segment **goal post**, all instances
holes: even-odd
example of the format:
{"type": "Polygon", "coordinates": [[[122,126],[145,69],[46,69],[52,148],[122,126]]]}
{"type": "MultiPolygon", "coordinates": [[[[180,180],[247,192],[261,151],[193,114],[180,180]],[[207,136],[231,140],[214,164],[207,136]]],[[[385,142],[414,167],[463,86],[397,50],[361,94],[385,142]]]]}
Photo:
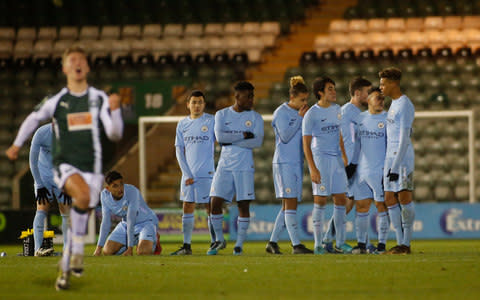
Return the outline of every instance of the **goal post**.
{"type": "MultiPolygon", "coordinates": [[[[449,119],[466,118],[468,122],[468,171],[469,193],[469,203],[476,203],[475,190],[475,115],[473,110],[455,110],[453,111],[419,111],[415,113],[415,119],[449,119]]],[[[146,199],[148,199],[146,163],[146,146],[147,126],[152,124],[173,123],[177,123],[186,116],[148,116],[146,117],[140,117],[138,121],[139,153],[139,185],[140,190],[146,199]]],[[[271,122],[273,119],[273,115],[267,114],[261,116],[265,122],[271,122]]]]}

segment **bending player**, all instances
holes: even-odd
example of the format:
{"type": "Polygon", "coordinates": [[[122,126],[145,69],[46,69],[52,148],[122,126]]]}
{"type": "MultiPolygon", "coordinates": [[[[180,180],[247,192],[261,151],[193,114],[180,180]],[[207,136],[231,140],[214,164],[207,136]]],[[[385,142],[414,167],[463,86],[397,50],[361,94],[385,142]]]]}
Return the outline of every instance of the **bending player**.
{"type": "Polygon", "coordinates": [[[303,164],[303,159],[301,127],[303,118],[308,109],[307,100],[309,93],[302,76],[295,76],[290,79],[289,101],[283,104],[275,110],[273,117],[272,125],[275,133],[275,144],[276,146],[272,166],[276,197],[282,200],[282,206],[277,216],[270,240],[267,245],[266,252],[274,254],[281,254],[280,249],[277,242],[280,234],[286,226],[293,248],[293,254],[310,254],[314,252],[307,248],[300,242],[298,230],[297,217],[297,204],[302,200],[303,164]]]}
{"type": "Polygon", "coordinates": [[[105,255],[118,255],[131,256],[133,253],[133,246],[137,246],[136,251],[137,255],[143,255],[160,254],[161,248],[159,238],[157,231],[158,223],[158,219],[156,215],[146,204],[140,192],[135,186],[128,184],[124,184],[122,175],[116,171],[111,171],[105,175],[106,188],[101,192],[102,218],[98,242],[94,255],[99,257],[102,253],[105,255]],[[112,233],[107,237],[111,227],[111,215],[121,217],[122,221],[118,223],[112,233]]]}
{"type": "Polygon", "coordinates": [[[391,254],[411,254],[410,244],[412,236],[415,213],[413,199],[413,182],[414,160],[414,152],[410,137],[411,135],[415,112],[413,104],[408,97],[401,92],[400,83],[402,74],[401,70],[391,67],[383,70],[379,72],[380,82],[380,89],[384,95],[392,98],[392,103],[389,109],[387,119],[387,150],[384,168],[384,180],[385,204],[388,206],[389,214],[397,236],[397,245],[387,252],[391,254]],[[398,207],[400,202],[401,209],[398,207]]]}
{"type": "Polygon", "coordinates": [[[346,159],[344,152],[342,137],[340,132],[341,116],[341,109],[339,105],[335,104],[336,98],[335,84],[333,80],[327,77],[316,78],[313,84],[313,90],[318,102],[308,110],[302,123],[303,147],[311,175],[314,203],[312,217],[314,229],[315,249],[314,254],[323,254],[326,250],[321,246],[326,202],[328,196],[332,195],[334,204],[333,218],[336,231],[336,240],[335,253],[349,253],[352,247],[345,245],[345,224],[346,212],[345,208],[346,200],[347,178],[345,173],[346,159]]]}
{"type": "Polygon", "coordinates": [[[54,182],[53,177],[53,169],[51,149],[52,147],[52,124],[48,123],[40,127],[35,133],[31,143],[29,157],[30,169],[34,180],[34,184],[37,208],[33,224],[35,256],[48,256],[52,254],[54,250],[53,248],[42,248],[44,229],[48,211],[54,199],[58,202],[59,209],[62,219],[62,230],[64,251],[67,243],[69,214],[71,202],[71,198],[60,190],[54,182]]]}
{"type": "Polygon", "coordinates": [[[194,210],[196,204],[204,205],[208,216],[208,227],[211,234],[211,239],[212,245],[215,241],[215,236],[211,227],[210,216],[210,199],[209,195],[213,176],[215,171],[214,166],[214,145],[215,139],[214,126],[215,122],[213,116],[204,112],[205,106],[205,95],[200,91],[193,91],[187,99],[187,106],[190,111],[190,115],[179,122],[176,131],[176,156],[182,173],[180,199],[183,203],[183,214],[182,218],[183,238],[183,246],[170,255],[192,255],[191,244],[192,234],[194,226],[194,210]]]}
{"type": "Polygon", "coordinates": [[[46,99],[30,114],[22,124],[13,145],[6,152],[7,157],[12,160],[17,159],[21,147],[42,121],[53,119],[53,123],[55,136],[52,151],[55,184],[73,198],[73,206],[70,213],[71,229],[68,234],[67,244],[61,260],[59,274],[55,286],[57,290],[69,289],[69,273],[80,277],[83,273],[84,237],[86,233],[89,214],[90,210],[97,205],[103,181],[102,168],[102,151],[101,136],[103,130],[111,141],[117,141],[121,139],[123,132],[123,124],[120,106],[120,98],[114,94],[109,97],[102,91],[88,86],[86,75],[90,72],[85,51],[76,45],[65,51],[62,60],[63,65],[62,69],[67,78],[67,86],[54,96],[46,99]]]}
{"type": "MultiPolygon", "coordinates": [[[[341,109],[342,113],[341,132],[343,139],[347,161],[346,171],[348,181],[347,192],[346,215],[350,212],[354,204],[353,193],[354,175],[357,165],[358,158],[354,156],[355,148],[357,147],[355,143],[355,124],[354,120],[362,111],[362,107],[364,107],[368,104],[367,101],[368,91],[371,86],[371,82],[361,77],[355,77],[349,84],[349,89],[351,100],[347,103],[343,105],[341,109]]],[[[332,243],[334,232],[334,228],[333,215],[328,224],[328,228],[323,239],[324,248],[329,252],[334,252],[332,243]]],[[[345,244],[345,248],[350,245],[345,244]]]]}
{"type": "Polygon", "coordinates": [[[255,199],[254,190],[254,172],[253,149],[262,146],[264,131],[264,122],[260,114],[252,110],[254,95],[254,87],[250,82],[240,81],[234,87],[235,104],[234,105],[218,111],[215,116],[215,135],[217,140],[222,146],[219,162],[214,176],[210,194],[212,214],[211,219],[215,234],[216,240],[206,254],[215,256],[221,248],[224,241],[222,225],[223,221],[222,207],[224,202],[231,203],[235,195],[239,213],[237,224],[237,240],[233,251],[233,255],[241,255],[243,251],[243,244],[246,237],[250,219],[249,202],[255,199]]]}
{"type": "Polygon", "coordinates": [[[358,244],[352,251],[353,254],[363,254],[367,253],[367,237],[369,221],[369,211],[373,199],[378,212],[377,230],[378,234],[378,245],[375,253],[384,253],[389,227],[387,208],[384,202],[383,182],[383,168],[385,160],[386,146],[387,137],[386,132],[386,118],[387,114],[384,110],[384,97],[379,88],[372,88],[369,90],[368,103],[368,110],[362,113],[355,119],[357,135],[356,141],[359,154],[358,166],[355,177],[354,191],[353,192],[356,203],[356,216],[355,223],[357,240],[358,244]]]}

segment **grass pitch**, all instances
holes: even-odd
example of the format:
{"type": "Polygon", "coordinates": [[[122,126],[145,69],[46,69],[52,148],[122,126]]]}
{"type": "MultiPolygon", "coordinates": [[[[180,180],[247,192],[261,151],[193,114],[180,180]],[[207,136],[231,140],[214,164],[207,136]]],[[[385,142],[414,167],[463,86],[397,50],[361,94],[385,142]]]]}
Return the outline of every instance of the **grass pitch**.
{"type": "MultiPolygon", "coordinates": [[[[480,299],[480,241],[414,241],[412,249],[414,254],[406,256],[380,255],[290,255],[291,248],[286,242],[280,243],[283,255],[274,256],[264,252],[265,243],[246,243],[243,256],[232,256],[232,242],[218,256],[206,256],[207,243],[193,243],[194,255],[188,257],[168,256],[180,245],[171,243],[163,244],[164,250],[162,256],[138,257],[85,257],[85,275],[81,278],[72,278],[70,291],[55,292],[54,286],[58,257],[19,257],[15,254],[21,251],[21,245],[9,246],[0,245],[0,251],[8,252],[6,257],[0,257],[0,299],[149,299],[320,299],[324,298],[351,299],[450,299],[480,299]]],[[[93,253],[94,246],[87,246],[86,253],[93,253]]],[[[312,243],[308,242],[306,247],[313,247],[312,243]]]]}

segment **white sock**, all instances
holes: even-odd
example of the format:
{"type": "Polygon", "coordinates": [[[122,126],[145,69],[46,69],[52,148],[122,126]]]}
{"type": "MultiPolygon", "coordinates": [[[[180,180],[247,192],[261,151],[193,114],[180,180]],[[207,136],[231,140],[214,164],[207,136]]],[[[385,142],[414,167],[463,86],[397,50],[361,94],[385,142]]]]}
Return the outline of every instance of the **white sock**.
{"type": "Polygon", "coordinates": [[[272,242],[278,242],[279,236],[283,231],[285,228],[285,213],[281,208],[279,212],[277,215],[273,230],[271,235],[270,240],[272,242]]]}
{"type": "Polygon", "coordinates": [[[285,222],[288,233],[293,246],[296,246],[300,244],[300,240],[298,234],[297,215],[297,211],[295,210],[285,210],[285,222]]]}
{"type": "Polygon", "coordinates": [[[318,204],[314,204],[312,215],[313,226],[314,232],[314,240],[315,242],[314,247],[316,248],[321,246],[322,238],[323,226],[325,210],[325,206],[321,206],[318,204]]]}
{"type": "Polygon", "coordinates": [[[249,217],[238,217],[237,222],[237,240],[235,246],[236,247],[243,247],[243,244],[246,238],[249,225],[250,219],[249,217]]]}

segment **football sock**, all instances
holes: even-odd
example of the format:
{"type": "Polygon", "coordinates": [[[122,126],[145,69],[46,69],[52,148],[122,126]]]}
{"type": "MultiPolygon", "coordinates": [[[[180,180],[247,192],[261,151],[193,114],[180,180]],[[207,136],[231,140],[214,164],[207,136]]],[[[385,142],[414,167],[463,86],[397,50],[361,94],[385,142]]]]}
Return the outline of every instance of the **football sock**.
{"type": "Polygon", "coordinates": [[[323,240],[324,243],[330,243],[333,241],[334,237],[333,238],[334,226],[334,221],[333,214],[329,221],[327,227],[328,225],[327,230],[324,235],[323,240]]]}
{"type": "Polygon", "coordinates": [[[321,242],[323,229],[323,225],[325,212],[325,206],[322,206],[318,204],[314,204],[312,215],[313,226],[314,234],[314,240],[315,242],[314,247],[316,248],[321,246],[321,242]]]}
{"type": "Polygon", "coordinates": [[[223,214],[217,214],[219,215],[212,214],[211,217],[211,221],[213,229],[214,229],[216,240],[217,241],[223,242],[224,241],[223,230],[223,214]]]}
{"type": "Polygon", "coordinates": [[[293,246],[296,246],[300,244],[300,240],[298,235],[297,215],[297,211],[295,210],[285,210],[285,222],[288,233],[293,246]]]}
{"type": "Polygon", "coordinates": [[[379,243],[386,244],[387,236],[388,236],[389,224],[388,216],[387,212],[382,212],[378,213],[377,225],[378,237],[378,241],[379,243]]]}
{"type": "Polygon", "coordinates": [[[61,229],[62,227],[63,243],[63,251],[65,251],[65,246],[66,248],[68,230],[69,223],[69,214],[61,214],[62,220],[62,224],[61,229]]]}
{"type": "Polygon", "coordinates": [[[272,242],[278,242],[279,236],[283,231],[285,228],[285,213],[281,208],[279,212],[277,215],[273,230],[271,235],[270,240],[272,242]]]}
{"type": "Polygon", "coordinates": [[[209,215],[207,219],[207,223],[210,235],[211,241],[211,243],[214,243],[215,241],[215,232],[213,228],[213,226],[211,220],[211,216],[209,215]]]}
{"type": "Polygon", "coordinates": [[[396,205],[390,206],[388,208],[388,212],[390,220],[395,232],[397,244],[398,245],[402,244],[403,238],[403,233],[401,221],[401,210],[399,204],[394,204],[396,205]]]}
{"type": "Polygon", "coordinates": [[[360,243],[366,244],[367,240],[368,223],[369,217],[369,212],[364,213],[356,212],[356,216],[355,221],[356,232],[357,242],[360,243]]]}
{"type": "Polygon", "coordinates": [[[194,224],[194,215],[193,213],[189,214],[184,213],[182,217],[183,240],[185,244],[191,244],[191,241],[194,224]]]}
{"type": "Polygon", "coordinates": [[[346,229],[344,225],[346,217],[346,211],[345,206],[334,205],[334,210],[333,214],[334,218],[334,224],[336,231],[336,246],[339,247],[344,244],[345,238],[345,229],[346,229]]]}
{"type": "Polygon", "coordinates": [[[415,214],[414,203],[412,202],[409,203],[404,205],[400,205],[402,206],[402,213],[401,213],[403,229],[404,229],[402,245],[410,246],[410,242],[412,237],[413,229],[413,225],[415,217],[415,214]]]}
{"type": "Polygon", "coordinates": [[[250,218],[248,217],[238,217],[237,222],[237,240],[235,246],[236,247],[242,247],[247,235],[247,231],[249,226],[250,218]]]}
{"type": "Polygon", "coordinates": [[[47,212],[42,210],[37,210],[34,218],[33,227],[34,243],[34,247],[35,253],[41,246],[43,241],[43,237],[45,224],[45,220],[47,216],[47,212]]]}
{"type": "Polygon", "coordinates": [[[72,249],[72,254],[77,254],[84,255],[84,237],[86,233],[88,220],[89,215],[87,210],[83,210],[74,206],[71,210],[71,229],[72,227],[71,233],[72,249]]]}

